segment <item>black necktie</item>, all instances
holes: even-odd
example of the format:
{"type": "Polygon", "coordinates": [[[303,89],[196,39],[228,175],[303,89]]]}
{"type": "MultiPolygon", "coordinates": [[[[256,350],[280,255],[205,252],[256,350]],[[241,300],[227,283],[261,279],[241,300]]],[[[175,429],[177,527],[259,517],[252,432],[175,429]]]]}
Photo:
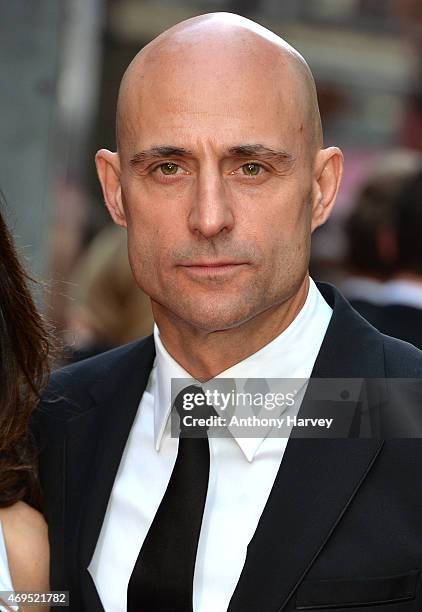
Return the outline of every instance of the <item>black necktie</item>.
{"type": "Polygon", "coordinates": [[[129,582],[127,597],[127,612],[192,612],[193,579],[197,549],[208,485],[210,454],[206,427],[183,426],[182,416],[202,417],[211,415],[212,407],[205,405],[186,412],[183,408],[184,398],[188,392],[190,400],[194,396],[205,396],[199,387],[191,386],[181,391],[176,398],[174,405],[181,418],[181,425],[177,458],[168,486],[140,551],[129,582]]]}

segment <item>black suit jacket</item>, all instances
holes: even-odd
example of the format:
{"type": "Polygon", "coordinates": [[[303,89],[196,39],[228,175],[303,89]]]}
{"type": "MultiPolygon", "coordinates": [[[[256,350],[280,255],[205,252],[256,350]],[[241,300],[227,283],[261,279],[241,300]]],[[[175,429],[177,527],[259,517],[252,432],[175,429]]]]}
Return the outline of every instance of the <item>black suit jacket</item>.
{"type": "MultiPolygon", "coordinates": [[[[422,610],[422,440],[338,439],[299,439],[291,436],[271,493],[247,552],[246,562],[229,606],[229,612],[272,612],[298,610],[316,610],[358,612],[414,612],[422,610]]],[[[46,396],[35,416],[34,427],[41,451],[40,467],[51,546],[51,589],[70,589],[71,609],[78,612],[100,612],[103,608],[87,569],[94,551],[121,456],[154,360],[154,345],[152,336],[55,372],[46,396]]],[[[422,373],[422,353],[409,345],[382,335],[359,316],[332,286],[320,284],[319,288],[333,309],[333,315],[312,373],[312,377],[420,377],[422,373]]]]}

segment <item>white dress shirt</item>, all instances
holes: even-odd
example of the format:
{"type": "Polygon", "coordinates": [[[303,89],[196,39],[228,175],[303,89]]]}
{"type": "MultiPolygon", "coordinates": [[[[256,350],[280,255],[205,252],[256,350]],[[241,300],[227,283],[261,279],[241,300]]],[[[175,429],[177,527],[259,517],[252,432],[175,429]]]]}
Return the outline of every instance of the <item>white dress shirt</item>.
{"type": "MultiPolygon", "coordinates": [[[[127,586],[141,547],[165,492],[175,463],[178,449],[178,439],[170,436],[171,378],[191,378],[166,350],[160,340],[159,329],[154,327],[156,358],[119,466],[100,534],[89,569],[106,612],[121,612],[126,610],[127,586]]],[[[225,612],[244,566],[248,544],[254,533],[269,496],[287,444],[288,438],[266,436],[261,438],[210,437],[210,472],[207,496],[198,546],[193,585],[193,608],[195,612],[225,612]]],[[[219,375],[223,378],[309,378],[333,312],[311,279],[307,298],[303,307],[289,327],[263,348],[219,375]]]]}

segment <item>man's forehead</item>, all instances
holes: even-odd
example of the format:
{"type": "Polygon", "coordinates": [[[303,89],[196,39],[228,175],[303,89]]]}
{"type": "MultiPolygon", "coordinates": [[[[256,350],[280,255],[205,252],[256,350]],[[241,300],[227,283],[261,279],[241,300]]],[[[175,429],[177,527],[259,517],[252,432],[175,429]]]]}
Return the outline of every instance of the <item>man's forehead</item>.
{"type": "Polygon", "coordinates": [[[303,126],[299,118],[295,120],[277,112],[276,105],[271,113],[268,108],[262,108],[255,112],[232,114],[228,112],[214,114],[206,113],[184,113],[160,111],[156,108],[147,113],[139,112],[131,116],[131,121],[127,124],[124,151],[120,151],[127,162],[139,153],[143,153],[138,158],[151,158],[155,155],[161,157],[178,155],[186,157],[198,158],[216,157],[220,158],[238,156],[250,157],[284,151],[296,157],[301,146],[303,126]]]}
{"type": "Polygon", "coordinates": [[[178,153],[194,157],[205,157],[210,154],[221,157],[240,154],[240,147],[244,155],[264,154],[264,149],[277,151],[282,150],[293,152],[297,149],[297,139],[302,137],[302,124],[298,121],[288,120],[276,113],[267,112],[233,115],[229,113],[212,115],[204,113],[189,113],[184,114],[159,112],[155,115],[145,114],[141,112],[134,116],[126,127],[126,136],[125,155],[126,159],[141,151],[165,153],[166,149],[173,155],[178,153]]]}
{"type": "Polygon", "coordinates": [[[159,78],[144,83],[139,90],[139,95],[133,95],[126,105],[124,116],[126,136],[131,140],[141,140],[148,146],[168,141],[167,135],[171,135],[172,142],[180,142],[181,146],[197,146],[186,143],[216,141],[228,147],[240,142],[248,142],[275,141],[292,130],[300,128],[303,105],[293,89],[286,86],[282,89],[266,74],[245,74],[240,78],[227,79],[225,83],[213,75],[202,74],[187,80],[172,75],[164,82],[159,78]]]}

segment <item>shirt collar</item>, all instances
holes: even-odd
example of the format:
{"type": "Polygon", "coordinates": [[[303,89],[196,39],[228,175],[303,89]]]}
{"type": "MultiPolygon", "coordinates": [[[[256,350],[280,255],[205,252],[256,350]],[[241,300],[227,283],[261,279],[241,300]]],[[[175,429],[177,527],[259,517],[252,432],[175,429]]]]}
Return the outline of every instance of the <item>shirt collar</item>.
{"type": "MultiPolygon", "coordinates": [[[[261,349],[218,375],[217,378],[245,379],[256,378],[259,373],[267,378],[309,378],[333,311],[325,301],[312,279],[310,279],[308,294],[304,304],[297,316],[285,330],[261,349]]],[[[191,375],[175,361],[165,348],[161,340],[158,327],[154,325],[154,338],[156,350],[156,358],[154,366],[156,368],[157,382],[154,404],[154,425],[155,449],[159,450],[171,409],[171,378],[192,379],[191,375]]],[[[252,460],[264,438],[234,438],[248,460],[252,460]]]]}

